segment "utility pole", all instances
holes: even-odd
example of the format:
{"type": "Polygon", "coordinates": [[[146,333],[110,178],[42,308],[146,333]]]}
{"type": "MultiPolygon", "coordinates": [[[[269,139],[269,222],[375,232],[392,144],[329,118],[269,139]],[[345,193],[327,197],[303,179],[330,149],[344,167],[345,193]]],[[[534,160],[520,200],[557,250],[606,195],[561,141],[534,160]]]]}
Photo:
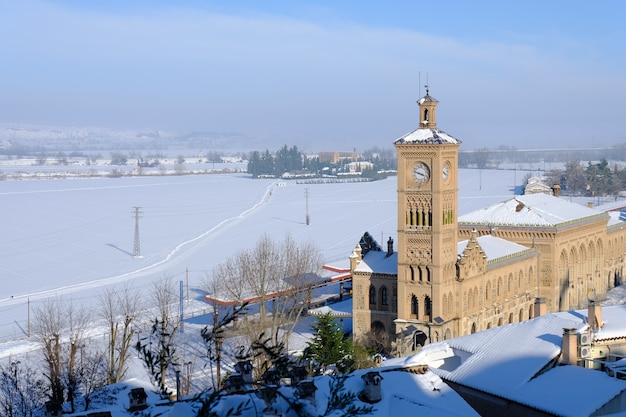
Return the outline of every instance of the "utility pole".
{"type": "Polygon", "coordinates": [[[133,257],[137,258],[141,257],[140,248],[139,222],[140,214],[141,214],[140,209],[142,207],[133,207],[134,211],[135,221],[135,232],[134,236],[133,257]]]}
{"type": "Polygon", "coordinates": [[[310,220],[308,206],[308,202],[309,192],[308,188],[305,188],[305,192],[306,210],[306,225],[308,225],[310,224],[310,220]]]}

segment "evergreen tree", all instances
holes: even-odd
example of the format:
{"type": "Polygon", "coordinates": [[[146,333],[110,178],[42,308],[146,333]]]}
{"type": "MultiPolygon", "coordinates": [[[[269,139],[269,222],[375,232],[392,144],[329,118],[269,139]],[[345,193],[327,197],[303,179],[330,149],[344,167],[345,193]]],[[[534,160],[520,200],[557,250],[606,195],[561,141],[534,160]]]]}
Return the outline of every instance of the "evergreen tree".
{"type": "Polygon", "coordinates": [[[347,358],[350,358],[353,349],[350,339],[344,338],[343,330],[334,320],[333,316],[329,313],[319,316],[316,323],[313,327],[314,333],[312,340],[308,344],[307,352],[304,354],[318,362],[324,371],[330,365],[334,364],[341,368],[340,371],[348,371],[350,366],[347,362],[347,358]]]}

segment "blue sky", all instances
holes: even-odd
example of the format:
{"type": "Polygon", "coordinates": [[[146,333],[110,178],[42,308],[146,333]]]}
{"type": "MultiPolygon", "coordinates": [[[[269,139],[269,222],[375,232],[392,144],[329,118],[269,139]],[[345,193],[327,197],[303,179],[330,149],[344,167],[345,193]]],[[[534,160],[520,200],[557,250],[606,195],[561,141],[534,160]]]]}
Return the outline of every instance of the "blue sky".
{"type": "Polygon", "coordinates": [[[438,126],[462,141],[464,150],[505,145],[519,148],[608,146],[626,142],[626,124],[623,114],[626,102],[626,3],[616,0],[593,3],[580,1],[453,1],[441,2],[407,1],[372,2],[358,1],[140,1],[0,0],[0,123],[15,125],[96,126],[119,129],[159,129],[182,134],[194,131],[236,132],[266,143],[271,150],[284,143],[306,150],[389,148],[395,139],[417,127],[417,101],[428,78],[431,94],[439,100],[438,126]]]}

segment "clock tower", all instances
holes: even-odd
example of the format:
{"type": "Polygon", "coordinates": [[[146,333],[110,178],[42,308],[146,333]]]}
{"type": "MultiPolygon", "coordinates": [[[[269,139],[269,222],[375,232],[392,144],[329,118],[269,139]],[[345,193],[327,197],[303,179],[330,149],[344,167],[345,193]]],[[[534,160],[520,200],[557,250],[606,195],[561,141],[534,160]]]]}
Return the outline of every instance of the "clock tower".
{"type": "Polygon", "coordinates": [[[398,155],[398,271],[397,275],[398,305],[397,318],[395,322],[398,347],[403,346],[415,349],[417,344],[422,345],[458,335],[457,324],[453,313],[454,287],[456,271],[458,232],[457,228],[458,206],[458,150],[461,142],[437,128],[436,120],[437,100],[430,95],[426,85],[426,95],[418,100],[420,120],[417,129],[403,136],[394,142],[398,155]]]}

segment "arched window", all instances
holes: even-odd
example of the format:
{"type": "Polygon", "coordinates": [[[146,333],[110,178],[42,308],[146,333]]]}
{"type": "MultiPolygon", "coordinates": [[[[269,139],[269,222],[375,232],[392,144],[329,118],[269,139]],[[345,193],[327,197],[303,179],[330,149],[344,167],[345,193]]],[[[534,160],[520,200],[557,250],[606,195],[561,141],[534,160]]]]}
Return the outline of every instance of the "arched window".
{"type": "Polygon", "coordinates": [[[415,316],[415,318],[419,318],[419,302],[416,296],[414,295],[412,295],[411,302],[411,314],[415,316]]]}
{"type": "Polygon", "coordinates": [[[415,281],[415,271],[413,266],[411,265],[409,266],[410,270],[410,277],[411,281],[415,281]]]}
{"type": "Polygon", "coordinates": [[[423,280],[423,271],[422,266],[418,266],[419,281],[422,282],[423,280]]]}
{"type": "Polygon", "coordinates": [[[374,286],[372,285],[370,285],[369,292],[369,304],[371,305],[375,305],[376,303],[376,290],[374,286]]]}
{"type": "Polygon", "coordinates": [[[425,316],[428,316],[428,320],[430,321],[432,320],[431,315],[432,310],[431,307],[431,300],[429,296],[427,296],[425,297],[425,301],[424,308],[425,316]]]}
{"type": "Polygon", "coordinates": [[[429,115],[428,110],[426,107],[424,110],[424,114],[423,121],[424,121],[428,122],[429,118],[429,115]]]}
{"type": "Polygon", "coordinates": [[[388,306],[388,292],[386,287],[384,286],[383,286],[380,291],[381,304],[384,306],[388,306]]]}

